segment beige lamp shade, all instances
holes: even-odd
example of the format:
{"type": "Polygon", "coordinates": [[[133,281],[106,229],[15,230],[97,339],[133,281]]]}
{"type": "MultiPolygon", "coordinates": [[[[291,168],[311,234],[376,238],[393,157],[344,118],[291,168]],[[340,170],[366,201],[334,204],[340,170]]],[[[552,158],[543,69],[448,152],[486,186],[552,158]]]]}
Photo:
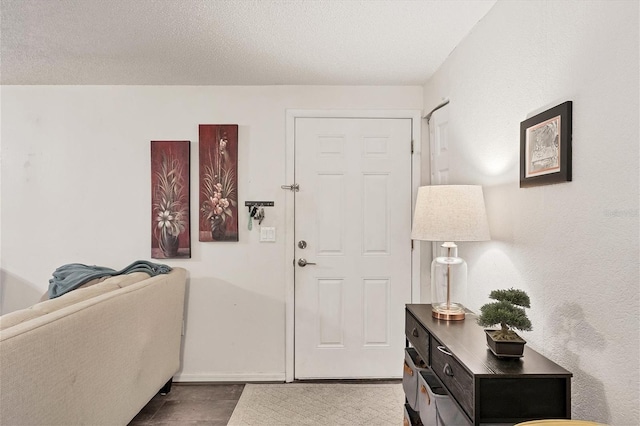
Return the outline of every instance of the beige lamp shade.
{"type": "Polygon", "coordinates": [[[416,203],[411,238],[416,240],[433,241],[483,241],[490,240],[490,236],[483,195],[482,187],[473,185],[436,185],[419,187],[416,203]]]}

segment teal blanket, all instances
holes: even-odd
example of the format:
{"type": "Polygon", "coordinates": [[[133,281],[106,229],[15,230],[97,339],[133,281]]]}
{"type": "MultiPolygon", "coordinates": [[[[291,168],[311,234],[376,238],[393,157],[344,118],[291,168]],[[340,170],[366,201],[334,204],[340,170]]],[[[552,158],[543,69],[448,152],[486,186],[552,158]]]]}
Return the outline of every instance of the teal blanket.
{"type": "Polygon", "coordinates": [[[144,272],[151,276],[155,276],[159,274],[165,274],[170,272],[172,268],[166,265],[142,260],[138,260],[123,269],[119,271],[106,267],[96,266],[92,266],[76,263],[63,265],[55,270],[52,274],[53,278],[49,280],[49,284],[48,295],[50,299],[56,298],[92,280],[108,276],[114,276],[138,272],[144,272]]]}

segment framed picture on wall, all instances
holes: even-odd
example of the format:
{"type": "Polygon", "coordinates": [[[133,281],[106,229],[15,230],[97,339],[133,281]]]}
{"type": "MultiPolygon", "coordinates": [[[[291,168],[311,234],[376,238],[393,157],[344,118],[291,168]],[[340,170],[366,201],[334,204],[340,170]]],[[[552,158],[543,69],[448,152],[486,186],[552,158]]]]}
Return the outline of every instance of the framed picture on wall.
{"type": "Polygon", "coordinates": [[[200,211],[199,230],[199,241],[239,241],[238,222],[238,125],[208,125],[200,124],[199,129],[199,207],[200,211]]]}
{"type": "Polygon", "coordinates": [[[151,141],[151,179],[152,188],[151,229],[152,233],[151,246],[151,257],[155,259],[178,258],[191,258],[190,222],[190,141],[151,141]]]}
{"type": "Polygon", "coordinates": [[[528,187],[558,183],[572,180],[572,162],[571,158],[572,128],[572,101],[567,101],[521,122],[520,133],[520,187],[528,187]]]}

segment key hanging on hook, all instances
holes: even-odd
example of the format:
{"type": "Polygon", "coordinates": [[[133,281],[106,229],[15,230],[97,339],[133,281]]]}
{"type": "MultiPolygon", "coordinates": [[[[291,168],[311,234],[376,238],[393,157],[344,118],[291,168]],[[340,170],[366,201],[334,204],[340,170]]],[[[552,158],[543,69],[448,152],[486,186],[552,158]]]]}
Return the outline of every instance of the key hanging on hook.
{"type": "Polygon", "coordinates": [[[257,207],[255,205],[251,206],[250,204],[249,209],[249,215],[248,226],[248,230],[252,230],[252,226],[253,220],[256,215],[257,211],[257,207]]]}

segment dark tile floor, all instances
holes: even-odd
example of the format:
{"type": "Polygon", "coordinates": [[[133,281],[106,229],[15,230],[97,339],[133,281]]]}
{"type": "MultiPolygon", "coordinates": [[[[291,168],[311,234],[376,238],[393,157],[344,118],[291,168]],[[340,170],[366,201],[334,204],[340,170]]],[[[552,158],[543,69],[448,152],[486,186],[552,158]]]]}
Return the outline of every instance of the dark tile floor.
{"type": "Polygon", "coordinates": [[[165,396],[158,394],[151,400],[129,424],[129,426],[186,426],[190,425],[213,426],[226,426],[243,391],[244,384],[184,384],[174,383],[171,392],[165,396]]]}

